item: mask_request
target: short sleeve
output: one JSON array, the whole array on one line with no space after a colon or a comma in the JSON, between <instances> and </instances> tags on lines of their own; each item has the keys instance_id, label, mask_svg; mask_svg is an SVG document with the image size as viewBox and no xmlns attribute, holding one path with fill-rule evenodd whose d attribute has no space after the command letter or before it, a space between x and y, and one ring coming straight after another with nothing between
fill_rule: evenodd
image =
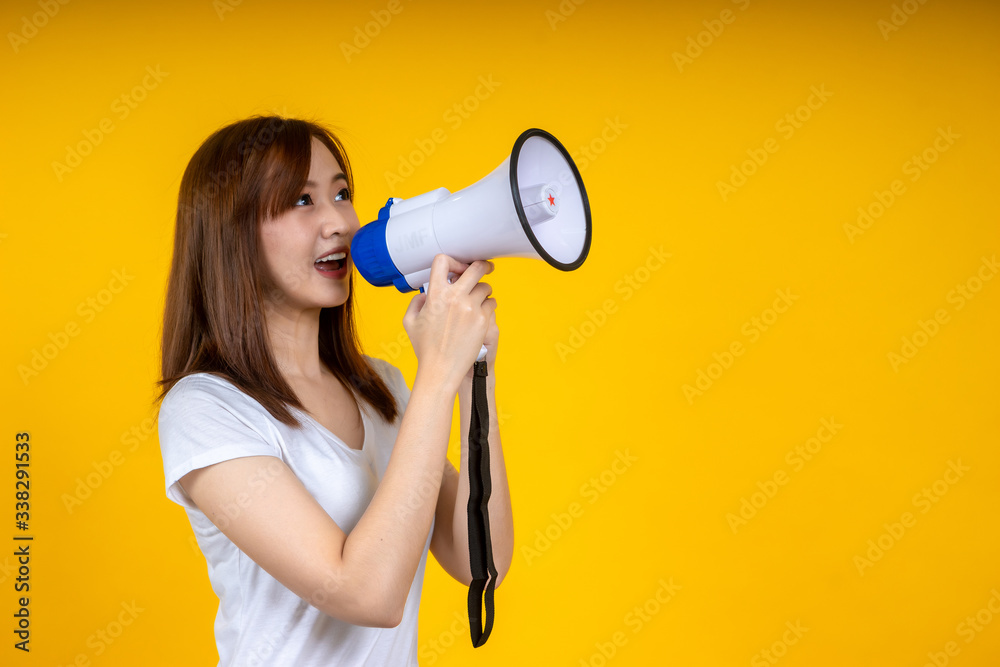
<instances>
[{"instance_id":1,"label":"short sleeve","mask_svg":"<svg viewBox=\"0 0 1000 667\"><path fill-rule=\"evenodd\" d=\"M269 437L270 430L266 420L261 413L262 407L233 386L211 376L197 374L184 377L175 384L164 398L158 414L158 430L165 477L166 494L168 498L186 508L198 509L178 481L190 471L235 458L263 455L281 457L281 450Z\"/></svg>"}]
</instances>

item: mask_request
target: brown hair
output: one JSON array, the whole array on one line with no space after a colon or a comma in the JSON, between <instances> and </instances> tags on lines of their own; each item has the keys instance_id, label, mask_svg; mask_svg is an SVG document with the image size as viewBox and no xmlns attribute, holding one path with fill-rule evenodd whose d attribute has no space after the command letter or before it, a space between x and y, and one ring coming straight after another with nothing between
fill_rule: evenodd
<instances>
[{"instance_id":1,"label":"brown hair","mask_svg":"<svg viewBox=\"0 0 1000 667\"><path fill-rule=\"evenodd\" d=\"M346 153L339 139L327 128L313 121L258 115L218 129L199 147L186 168L180 186L172 262L167 289L162 336L162 354L158 404L178 380L192 373L206 372L225 378L265 407L271 415L288 426L302 427L287 407L305 409L280 372L270 350L263 303L265 293L281 299L262 267L259 239L259 224L292 208L307 180L311 159L311 137L315 136L329 149L344 169L350 193L354 194L353 177ZM346 302L341 306L321 309L318 342L320 359L331 372L390 423L397 417L397 405L390 390L362 354L354 322L352 273Z\"/></svg>"}]
</instances>

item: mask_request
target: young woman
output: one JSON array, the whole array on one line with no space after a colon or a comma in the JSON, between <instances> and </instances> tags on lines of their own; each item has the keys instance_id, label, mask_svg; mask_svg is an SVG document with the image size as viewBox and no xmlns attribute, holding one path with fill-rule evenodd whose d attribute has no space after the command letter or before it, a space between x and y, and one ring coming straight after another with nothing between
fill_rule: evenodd
<instances>
[{"instance_id":1,"label":"young woman","mask_svg":"<svg viewBox=\"0 0 1000 667\"><path fill-rule=\"evenodd\" d=\"M340 141L322 125L301 120L257 116L226 126L210 136L192 157L181 181L174 248L165 309L158 420L167 496L184 507L207 563L210 582L220 601L214 628L221 665L417 665L417 616L428 549L450 575L467 587L471 580L466 508L469 493L466 460L473 364L483 343L487 348L492 492L489 507L498 586L513 556L513 532L508 488L497 423L494 395L498 333L491 287L480 280L494 268L491 262L462 263L441 253L434 258L428 291L413 297L402 319L418 362L412 393L395 365L362 353L354 329L350 243L359 228L350 166ZM445 458L456 392L463 426L460 472Z\"/></svg>"}]
</instances>

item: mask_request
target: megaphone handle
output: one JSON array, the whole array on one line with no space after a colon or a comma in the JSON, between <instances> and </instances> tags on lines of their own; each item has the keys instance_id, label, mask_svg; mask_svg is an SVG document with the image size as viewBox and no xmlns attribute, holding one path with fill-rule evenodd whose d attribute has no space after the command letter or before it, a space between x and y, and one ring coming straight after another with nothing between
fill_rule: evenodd
<instances>
[{"instance_id":1,"label":"megaphone handle","mask_svg":"<svg viewBox=\"0 0 1000 667\"><path fill-rule=\"evenodd\" d=\"M477 357L477 361L481 362L485 360L487 353L487 349L485 345L483 345ZM426 294L429 286L429 281L422 284L421 292ZM453 282L452 281L452 277L456 274L452 273L449 273L448 278L449 283Z\"/></svg>"}]
</instances>

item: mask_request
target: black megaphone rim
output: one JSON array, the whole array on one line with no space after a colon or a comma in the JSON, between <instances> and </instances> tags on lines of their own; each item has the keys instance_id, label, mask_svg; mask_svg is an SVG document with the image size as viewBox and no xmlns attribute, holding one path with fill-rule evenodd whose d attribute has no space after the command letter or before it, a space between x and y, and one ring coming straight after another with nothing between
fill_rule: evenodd
<instances>
[{"instance_id":1,"label":"black megaphone rim","mask_svg":"<svg viewBox=\"0 0 1000 667\"><path fill-rule=\"evenodd\" d=\"M592 231L591 215L588 196L578 169L565 147L551 134L537 128L532 128L523 132L516 140L511 155L509 176L512 195L518 217L525 233L533 247L546 262L555 268L566 271L574 270L581 266L588 255L591 243ZM567 263L560 262L550 255L536 237L526 217L520 195L517 172L520 149L526 140L535 135L544 138L557 148L570 166L581 196L585 219L585 240L580 254L574 261Z\"/></svg>"}]
</instances>

